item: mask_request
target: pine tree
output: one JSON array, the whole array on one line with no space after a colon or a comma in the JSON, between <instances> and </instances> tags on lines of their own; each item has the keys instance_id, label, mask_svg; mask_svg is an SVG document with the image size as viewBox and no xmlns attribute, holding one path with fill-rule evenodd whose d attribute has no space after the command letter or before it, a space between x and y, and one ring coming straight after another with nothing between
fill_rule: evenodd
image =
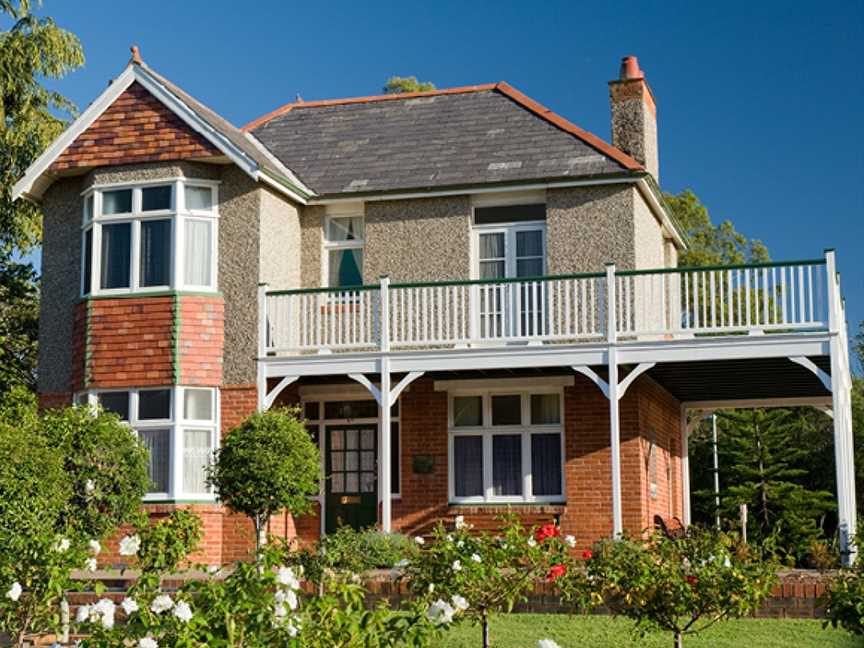
<instances>
[{"instance_id":1,"label":"pine tree","mask_svg":"<svg viewBox=\"0 0 864 648\"><path fill-rule=\"evenodd\" d=\"M766 410L736 410L724 413L717 418L721 433L721 463L729 468L721 474L722 511L727 518L737 518L740 504L748 504L748 539L773 545L779 557L791 563L800 563L808 554L811 543L824 536L823 529L825 515L835 507L832 492L810 488L813 479L806 467L810 448L800 442L802 427L799 414L785 409Z\"/></svg>"}]
</instances>

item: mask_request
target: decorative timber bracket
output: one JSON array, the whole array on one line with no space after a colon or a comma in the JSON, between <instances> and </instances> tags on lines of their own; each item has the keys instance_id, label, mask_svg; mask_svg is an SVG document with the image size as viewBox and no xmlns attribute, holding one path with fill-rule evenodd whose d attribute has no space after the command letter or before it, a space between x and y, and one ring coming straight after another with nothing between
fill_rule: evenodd
<instances>
[{"instance_id":1,"label":"decorative timber bracket","mask_svg":"<svg viewBox=\"0 0 864 648\"><path fill-rule=\"evenodd\" d=\"M625 394L630 385L641 375L655 366L655 362L647 362L641 363L628 373L626 377L617 384L617 389L613 390L617 395L619 401ZM580 365L572 365L573 370L584 375L595 383L607 399L610 398L610 385L588 366Z\"/></svg>"}]
</instances>

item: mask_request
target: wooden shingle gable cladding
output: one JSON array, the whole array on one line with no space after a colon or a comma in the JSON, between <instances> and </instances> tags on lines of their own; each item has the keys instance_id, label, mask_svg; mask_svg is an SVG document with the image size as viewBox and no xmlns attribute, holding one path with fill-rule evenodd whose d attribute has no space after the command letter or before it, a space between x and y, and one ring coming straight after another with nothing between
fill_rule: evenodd
<instances>
[{"instance_id":1,"label":"wooden shingle gable cladding","mask_svg":"<svg viewBox=\"0 0 864 648\"><path fill-rule=\"evenodd\" d=\"M167 160L177 160L213 157L223 155L220 151L146 90L143 86L135 81L48 167L53 173L78 168L89 168L109 165L130 164Z\"/></svg>"}]
</instances>

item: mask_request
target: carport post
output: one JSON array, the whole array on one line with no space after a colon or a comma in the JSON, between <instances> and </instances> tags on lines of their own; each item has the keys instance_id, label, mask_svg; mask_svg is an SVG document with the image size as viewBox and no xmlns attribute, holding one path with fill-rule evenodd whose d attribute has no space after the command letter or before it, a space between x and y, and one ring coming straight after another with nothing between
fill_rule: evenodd
<instances>
[{"instance_id":1,"label":"carport post","mask_svg":"<svg viewBox=\"0 0 864 648\"><path fill-rule=\"evenodd\" d=\"M856 558L857 548L851 541L856 532L856 517L854 471L854 463L851 434L851 413L850 386L848 376L848 346L845 339L846 322L840 297L834 250L827 250L826 255L826 270L828 289L828 296L832 400L837 491L838 511L838 522L841 562L847 566L852 564Z\"/></svg>"}]
</instances>

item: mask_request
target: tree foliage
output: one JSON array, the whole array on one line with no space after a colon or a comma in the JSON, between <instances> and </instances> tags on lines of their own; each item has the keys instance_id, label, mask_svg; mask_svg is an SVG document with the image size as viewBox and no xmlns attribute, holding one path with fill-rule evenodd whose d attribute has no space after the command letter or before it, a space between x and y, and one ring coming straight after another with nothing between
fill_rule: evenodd
<instances>
[{"instance_id":1,"label":"tree foliage","mask_svg":"<svg viewBox=\"0 0 864 648\"><path fill-rule=\"evenodd\" d=\"M388 94L408 93L434 91L437 87L431 82L419 82L416 76L401 77L399 76L394 76L389 78L383 87L383 93Z\"/></svg>"},{"instance_id":2,"label":"tree foliage","mask_svg":"<svg viewBox=\"0 0 864 648\"><path fill-rule=\"evenodd\" d=\"M830 623L835 628L839 626L856 635L864 635L864 560L859 558L853 568L841 570L831 581L827 589L825 600L825 616L824 627Z\"/></svg>"},{"instance_id":3,"label":"tree foliage","mask_svg":"<svg viewBox=\"0 0 864 648\"><path fill-rule=\"evenodd\" d=\"M222 502L230 508L251 518L256 527L256 538L260 543L262 531L271 515L279 511L286 510L294 515L306 513L310 508L309 496L317 494L319 490L320 469L318 448L312 441L297 408L284 408L253 414L225 437L210 470L209 478Z\"/></svg>"},{"instance_id":4,"label":"tree foliage","mask_svg":"<svg viewBox=\"0 0 864 648\"><path fill-rule=\"evenodd\" d=\"M689 248L679 255L679 265L684 267L759 262L770 260L768 250L760 240L748 238L736 230L730 219L715 225L710 216L707 208L691 190L687 189L676 195L666 193L664 196L667 204L688 238Z\"/></svg>"},{"instance_id":5,"label":"tree foliage","mask_svg":"<svg viewBox=\"0 0 864 648\"><path fill-rule=\"evenodd\" d=\"M20 262L19 256L30 252L41 242L41 222L39 208L24 200L12 201L12 188L39 154L62 132L66 125L65 116L75 115L75 106L60 94L43 87L44 80L61 78L84 63L80 42L75 35L58 27L52 19L33 15L31 0L0 0L0 17L5 16L12 22L9 28L0 32L0 395L15 385L35 386L36 351L38 318L38 292L35 272L30 264Z\"/></svg>"}]
</instances>

